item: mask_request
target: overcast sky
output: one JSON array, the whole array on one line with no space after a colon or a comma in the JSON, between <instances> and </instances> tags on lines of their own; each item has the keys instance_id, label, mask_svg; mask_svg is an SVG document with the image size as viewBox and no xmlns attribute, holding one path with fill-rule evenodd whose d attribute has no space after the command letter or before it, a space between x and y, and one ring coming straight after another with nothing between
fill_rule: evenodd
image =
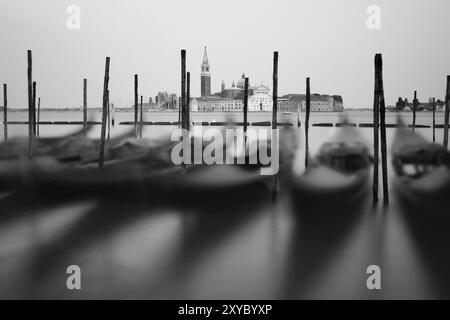
<instances>
[{"instance_id":1,"label":"overcast sky","mask_svg":"<svg viewBox=\"0 0 450 320\"><path fill-rule=\"evenodd\" d=\"M274 50L279 51L279 95L290 93L305 93L305 77L310 76L312 92L343 95L345 107L371 107L373 95L373 59L375 53L382 52L384 61L384 80L387 103L392 105L400 95L412 99L413 91L417 90L421 102L432 96L443 99L445 91L445 76L450 73L450 0L310 0L306 1L294 0L120 0L0 0L0 83L8 83L10 107L25 107L27 102L26 50L33 50L33 76L38 85L38 96L42 97L43 107L78 106L82 104L82 78L88 78L88 106L101 106L105 56L111 56L111 77L110 84L111 100L120 106L132 102L133 96L133 74L139 73L139 90L146 100L160 91L180 93L180 49L187 49L188 69L191 73L191 96L200 95L200 67L204 46L207 46L212 74L212 92L219 91L222 79L228 85L245 71L252 84L264 83L271 87L272 55ZM381 30L369 30L366 23L369 16L366 12L369 5L378 5L381 10ZM81 10L81 29L69 30L66 25L69 16L66 12L69 5L78 5Z\"/></svg>"}]
</instances>

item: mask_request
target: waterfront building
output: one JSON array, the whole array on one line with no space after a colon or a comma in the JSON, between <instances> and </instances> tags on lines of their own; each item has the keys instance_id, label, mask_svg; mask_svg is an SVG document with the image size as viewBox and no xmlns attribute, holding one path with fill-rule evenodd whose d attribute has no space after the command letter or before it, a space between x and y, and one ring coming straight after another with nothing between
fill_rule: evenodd
<instances>
[{"instance_id":1,"label":"waterfront building","mask_svg":"<svg viewBox=\"0 0 450 320\"><path fill-rule=\"evenodd\" d=\"M191 99L191 110L197 109L199 111L208 112L219 111L217 112L230 111L243 111L243 99L224 98L216 96L207 96L209 97L204 97L197 99Z\"/></svg>"},{"instance_id":2,"label":"waterfront building","mask_svg":"<svg viewBox=\"0 0 450 320\"><path fill-rule=\"evenodd\" d=\"M239 111L243 110L243 106L245 79L245 73L236 81L233 81L230 87L226 87L225 81L222 81L220 91L211 95L211 73L209 61L205 47L201 68L200 81L201 79L201 96L191 100L191 111L197 110L200 111ZM249 82L248 97L248 112L268 112L272 111L273 105L273 100L270 88L261 83L261 85L251 86ZM327 95L313 94L311 97L311 112L330 112L343 111L343 101L341 96L335 95ZM278 109L282 112L297 112L300 108L303 112L306 108L306 94L289 94L278 98Z\"/></svg>"},{"instance_id":3,"label":"waterfront building","mask_svg":"<svg viewBox=\"0 0 450 320\"><path fill-rule=\"evenodd\" d=\"M273 106L273 101L272 96L270 93L270 88L262 84L251 89L252 93L248 99L248 111L271 111Z\"/></svg>"},{"instance_id":4,"label":"waterfront building","mask_svg":"<svg viewBox=\"0 0 450 320\"><path fill-rule=\"evenodd\" d=\"M330 95L316 94L312 94L310 102L311 109L309 110L312 112L340 112L344 110L343 104L343 100L341 96L336 95L332 96ZM306 111L306 94L288 94L281 97L289 101L294 101L298 102L301 111ZM284 111L289 111L287 110L281 110Z\"/></svg>"}]
</instances>

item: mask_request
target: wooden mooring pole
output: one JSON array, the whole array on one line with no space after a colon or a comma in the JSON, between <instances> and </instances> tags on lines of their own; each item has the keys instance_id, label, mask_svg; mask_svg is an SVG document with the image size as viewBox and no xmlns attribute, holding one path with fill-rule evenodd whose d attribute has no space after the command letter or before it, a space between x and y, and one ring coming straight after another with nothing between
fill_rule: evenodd
<instances>
[{"instance_id":1,"label":"wooden mooring pole","mask_svg":"<svg viewBox=\"0 0 450 320\"><path fill-rule=\"evenodd\" d=\"M432 112L433 116L432 133L432 137L434 143L435 141L435 118L436 104L434 96L432 99Z\"/></svg>"},{"instance_id":2,"label":"wooden mooring pole","mask_svg":"<svg viewBox=\"0 0 450 320\"><path fill-rule=\"evenodd\" d=\"M143 97L141 94L140 101L140 119L139 132L139 136L142 140L143 123Z\"/></svg>"},{"instance_id":3,"label":"wooden mooring pole","mask_svg":"<svg viewBox=\"0 0 450 320\"><path fill-rule=\"evenodd\" d=\"M111 119L110 112L110 93L108 89L107 95L108 94L107 111L107 124L108 128L107 139L110 140L110 123Z\"/></svg>"},{"instance_id":4,"label":"wooden mooring pole","mask_svg":"<svg viewBox=\"0 0 450 320\"><path fill-rule=\"evenodd\" d=\"M182 129L188 129L185 127L186 119L186 50L182 49L184 50L181 50L181 125Z\"/></svg>"},{"instance_id":5,"label":"wooden mooring pole","mask_svg":"<svg viewBox=\"0 0 450 320\"><path fill-rule=\"evenodd\" d=\"M413 116L412 131L415 132L416 120L417 101L417 91L414 91L413 109Z\"/></svg>"},{"instance_id":6,"label":"wooden mooring pole","mask_svg":"<svg viewBox=\"0 0 450 320\"><path fill-rule=\"evenodd\" d=\"M138 134L137 130L138 128L138 76L136 73L134 76L134 115L135 133L135 138L137 138Z\"/></svg>"},{"instance_id":7,"label":"wooden mooring pole","mask_svg":"<svg viewBox=\"0 0 450 320\"><path fill-rule=\"evenodd\" d=\"M103 93L102 119L101 136L100 140L99 161L99 168L103 168L104 156L105 143L106 125L107 113L108 95L109 77L110 61L110 57L106 57L105 66L104 84Z\"/></svg>"},{"instance_id":8,"label":"wooden mooring pole","mask_svg":"<svg viewBox=\"0 0 450 320\"><path fill-rule=\"evenodd\" d=\"M447 75L446 95L445 96L445 105L444 124L444 132L443 145L447 150L448 146L448 138L449 122L450 102L450 75Z\"/></svg>"},{"instance_id":9,"label":"wooden mooring pole","mask_svg":"<svg viewBox=\"0 0 450 320\"><path fill-rule=\"evenodd\" d=\"M375 67L379 70L379 79L378 77L379 85L378 84L379 92L379 103L380 119L381 141L381 157L382 167L383 189L383 202L386 206L389 202L388 182L387 161L386 124L385 121L385 104L383 83L382 68L382 55L377 53L376 58L376 63L379 67Z\"/></svg>"},{"instance_id":10,"label":"wooden mooring pole","mask_svg":"<svg viewBox=\"0 0 450 320\"><path fill-rule=\"evenodd\" d=\"M41 99L39 96L38 100L37 115L37 125L36 123L37 129L37 135L39 138L40 132L40 111Z\"/></svg>"},{"instance_id":11,"label":"wooden mooring pole","mask_svg":"<svg viewBox=\"0 0 450 320\"><path fill-rule=\"evenodd\" d=\"M35 81L33 81L33 99L32 116L32 123L33 133L33 137L36 137L37 134L36 129L36 92L37 88L36 87L37 85Z\"/></svg>"},{"instance_id":12,"label":"wooden mooring pole","mask_svg":"<svg viewBox=\"0 0 450 320\"><path fill-rule=\"evenodd\" d=\"M87 78L83 79L83 125L84 133L86 136L87 132L87 79L85 79Z\"/></svg>"},{"instance_id":13,"label":"wooden mooring pole","mask_svg":"<svg viewBox=\"0 0 450 320\"><path fill-rule=\"evenodd\" d=\"M374 146L374 153L373 176L373 202L375 205L378 201L378 178L379 172L378 174L379 164L379 105L380 95L379 93L380 89L379 87L380 83L379 79L381 75L380 67L382 66L378 62L378 54L375 57L375 75L373 111L373 124L374 132L373 130Z\"/></svg>"},{"instance_id":14,"label":"wooden mooring pole","mask_svg":"<svg viewBox=\"0 0 450 320\"><path fill-rule=\"evenodd\" d=\"M28 134L29 138L28 149L28 155L30 159L32 156L32 150L33 130L32 126L33 118L33 113L32 115L33 109L33 91L32 68L32 51L28 49L27 54L27 63L28 97Z\"/></svg>"},{"instance_id":15,"label":"wooden mooring pole","mask_svg":"<svg viewBox=\"0 0 450 320\"><path fill-rule=\"evenodd\" d=\"M277 124L277 107L278 109L277 101L278 81L278 53L276 50L273 54L273 100L272 121L272 129L276 129L278 127Z\"/></svg>"},{"instance_id":16,"label":"wooden mooring pole","mask_svg":"<svg viewBox=\"0 0 450 320\"><path fill-rule=\"evenodd\" d=\"M243 122L244 142L244 151L245 149L247 137L247 132L248 112L248 94L249 78L247 77L245 78L244 87L244 96L243 115Z\"/></svg>"},{"instance_id":17,"label":"wooden mooring pole","mask_svg":"<svg viewBox=\"0 0 450 320\"><path fill-rule=\"evenodd\" d=\"M189 130L186 127L187 110L186 99L186 50L182 48L181 53L181 108L180 113L181 111L181 117L180 121L181 127L183 129L183 140L189 138L184 136L184 130ZM181 169L181 173L184 174L186 173L186 165L184 161L185 154L183 154L183 159Z\"/></svg>"},{"instance_id":18,"label":"wooden mooring pole","mask_svg":"<svg viewBox=\"0 0 450 320\"><path fill-rule=\"evenodd\" d=\"M278 101L278 51L273 52L273 98L272 121L272 139L274 139L273 133L278 127L277 119ZM278 196L279 186L279 177L277 172L273 177L273 184L272 201L276 201ZM271 150L271 156L273 162L274 160L274 154L275 150ZM278 141L274 142L278 144ZM273 141L270 143L273 144ZM277 157L280 155L276 155Z\"/></svg>"},{"instance_id":19,"label":"wooden mooring pole","mask_svg":"<svg viewBox=\"0 0 450 320\"><path fill-rule=\"evenodd\" d=\"M309 128L310 108L310 79L308 76L306 79L306 103L305 124L305 167L309 166L308 165L309 153Z\"/></svg>"},{"instance_id":20,"label":"wooden mooring pole","mask_svg":"<svg viewBox=\"0 0 450 320\"><path fill-rule=\"evenodd\" d=\"M190 72L187 72L186 75L186 112L185 127L188 131L190 128Z\"/></svg>"},{"instance_id":21,"label":"wooden mooring pole","mask_svg":"<svg viewBox=\"0 0 450 320\"><path fill-rule=\"evenodd\" d=\"M4 135L4 140L5 142L8 138L8 127L7 120L8 122L7 111L7 85L5 82L3 85L3 117Z\"/></svg>"}]
</instances>

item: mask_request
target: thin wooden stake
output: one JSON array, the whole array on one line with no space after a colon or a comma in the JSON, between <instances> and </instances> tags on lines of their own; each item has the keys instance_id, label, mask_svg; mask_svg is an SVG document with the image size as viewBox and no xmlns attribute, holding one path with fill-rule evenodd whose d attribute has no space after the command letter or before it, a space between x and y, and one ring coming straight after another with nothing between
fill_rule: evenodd
<instances>
[{"instance_id":1,"label":"thin wooden stake","mask_svg":"<svg viewBox=\"0 0 450 320\"><path fill-rule=\"evenodd\" d=\"M381 73L378 55L378 53L375 57L375 87L374 92L373 115L373 126L374 130L373 134L374 140L374 153L373 176L373 202L375 205L378 201L378 178L379 172L378 174L379 164L379 115L380 87L379 89Z\"/></svg>"},{"instance_id":2,"label":"thin wooden stake","mask_svg":"<svg viewBox=\"0 0 450 320\"><path fill-rule=\"evenodd\" d=\"M182 99L183 98L179 97L178 102L178 122L181 128L181 115L182 103Z\"/></svg>"},{"instance_id":3,"label":"thin wooden stake","mask_svg":"<svg viewBox=\"0 0 450 320\"><path fill-rule=\"evenodd\" d=\"M181 127L186 130L186 118L187 116L186 111L186 50L181 50L181 104L182 102L181 109Z\"/></svg>"},{"instance_id":4,"label":"thin wooden stake","mask_svg":"<svg viewBox=\"0 0 450 320\"><path fill-rule=\"evenodd\" d=\"M143 97L141 94L140 101L140 122L139 135L142 140L143 123Z\"/></svg>"},{"instance_id":5,"label":"thin wooden stake","mask_svg":"<svg viewBox=\"0 0 450 320\"><path fill-rule=\"evenodd\" d=\"M432 128L433 136L433 142L435 142L435 118L436 104L434 96L432 100L432 104L433 120L433 130Z\"/></svg>"},{"instance_id":6,"label":"thin wooden stake","mask_svg":"<svg viewBox=\"0 0 450 320\"><path fill-rule=\"evenodd\" d=\"M40 111L41 99L39 96L38 100L37 117L37 135L39 138L40 132Z\"/></svg>"},{"instance_id":7,"label":"thin wooden stake","mask_svg":"<svg viewBox=\"0 0 450 320\"><path fill-rule=\"evenodd\" d=\"M273 54L273 99L272 122L272 132L278 128L277 117L278 101L278 53L276 50ZM279 186L279 177L277 172L273 177L273 184L272 201L275 202L278 196ZM271 156L273 162L274 156L273 154L274 150L271 150ZM274 138L272 133L272 139Z\"/></svg>"},{"instance_id":8,"label":"thin wooden stake","mask_svg":"<svg viewBox=\"0 0 450 320\"><path fill-rule=\"evenodd\" d=\"M248 94L249 78L247 77L245 78L244 87L244 97L243 116L243 121L244 141L244 146L245 148L247 137L247 132L248 112Z\"/></svg>"},{"instance_id":9,"label":"thin wooden stake","mask_svg":"<svg viewBox=\"0 0 450 320\"><path fill-rule=\"evenodd\" d=\"M376 58L376 62L379 66L379 99L379 103L380 107L379 110L380 112L381 140L382 176L383 180L383 200L385 206L389 203L388 180L387 163L387 155L386 134L385 111L385 104L383 84L382 69L382 55L377 53Z\"/></svg>"},{"instance_id":10,"label":"thin wooden stake","mask_svg":"<svg viewBox=\"0 0 450 320\"><path fill-rule=\"evenodd\" d=\"M110 61L110 57L106 57L105 66L104 84L103 93L103 99L102 118L101 139L99 155L99 168L103 168L105 142L107 113L108 95L109 75Z\"/></svg>"},{"instance_id":11,"label":"thin wooden stake","mask_svg":"<svg viewBox=\"0 0 450 320\"><path fill-rule=\"evenodd\" d=\"M450 75L447 75L447 82L445 100L445 107L444 126L444 132L443 145L447 150L448 146L448 141L449 121L450 101Z\"/></svg>"},{"instance_id":12,"label":"thin wooden stake","mask_svg":"<svg viewBox=\"0 0 450 320\"><path fill-rule=\"evenodd\" d=\"M87 78L83 79L83 125L84 133L86 136L87 132L87 79L85 79Z\"/></svg>"},{"instance_id":13,"label":"thin wooden stake","mask_svg":"<svg viewBox=\"0 0 450 320\"><path fill-rule=\"evenodd\" d=\"M184 131L189 129L185 127L187 114L186 101L186 50L182 49L184 50L181 50L181 120L180 118L181 127L183 129L183 140L189 138L184 136ZM185 154L183 154L183 159L181 167L181 173L184 174L186 173L186 165L184 161Z\"/></svg>"},{"instance_id":14,"label":"thin wooden stake","mask_svg":"<svg viewBox=\"0 0 450 320\"><path fill-rule=\"evenodd\" d=\"M135 133L135 138L137 138L138 134L138 93L138 76L136 73L134 76L134 115Z\"/></svg>"},{"instance_id":15,"label":"thin wooden stake","mask_svg":"<svg viewBox=\"0 0 450 320\"><path fill-rule=\"evenodd\" d=\"M32 51L28 49L27 54L27 63L28 91L28 132L29 138L28 151L28 155L30 159L32 156L32 148L33 130L32 126L33 118L32 110L33 106L33 91L32 70Z\"/></svg>"},{"instance_id":16,"label":"thin wooden stake","mask_svg":"<svg viewBox=\"0 0 450 320\"><path fill-rule=\"evenodd\" d=\"M185 121L186 121L185 125L185 129L190 130L190 72L187 72L186 77L186 117Z\"/></svg>"},{"instance_id":17,"label":"thin wooden stake","mask_svg":"<svg viewBox=\"0 0 450 320\"><path fill-rule=\"evenodd\" d=\"M108 95L107 112L107 122L108 128L107 128L108 130L107 139L110 140L110 93L108 89Z\"/></svg>"},{"instance_id":18,"label":"thin wooden stake","mask_svg":"<svg viewBox=\"0 0 450 320\"><path fill-rule=\"evenodd\" d=\"M415 132L416 121L416 117L417 101L417 91L414 91L413 109L413 118L412 131Z\"/></svg>"},{"instance_id":19,"label":"thin wooden stake","mask_svg":"<svg viewBox=\"0 0 450 320\"><path fill-rule=\"evenodd\" d=\"M36 83L37 82L33 81L33 99L32 116L32 123L33 133L33 137L36 137L37 134L36 129Z\"/></svg>"},{"instance_id":20,"label":"thin wooden stake","mask_svg":"<svg viewBox=\"0 0 450 320\"><path fill-rule=\"evenodd\" d=\"M7 111L7 83L3 84L3 99L4 103L3 104L3 115L4 133L4 140L5 142L8 138L8 125L7 120L8 122Z\"/></svg>"},{"instance_id":21,"label":"thin wooden stake","mask_svg":"<svg viewBox=\"0 0 450 320\"><path fill-rule=\"evenodd\" d=\"M277 127L277 101L278 81L278 53L276 50L273 54L273 100L272 121L272 129L276 129Z\"/></svg>"},{"instance_id":22,"label":"thin wooden stake","mask_svg":"<svg viewBox=\"0 0 450 320\"><path fill-rule=\"evenodd\" d=\"M309 127L310 107L310 79L308 76L306 79L306 103L305 124L305 167L309 166L308 165L309 153Z\"/></svg>"},{"instance_id":23,"label":"thin wooden stake","mask_svg":"<svg viewBox=\"0 0 450 320\"><path fill-rule=\"evenodd\" d=\"M114 103L111 104L112 121L112 125L114 128L115 124L115 112Z\"/></svg>"}]
</instances>

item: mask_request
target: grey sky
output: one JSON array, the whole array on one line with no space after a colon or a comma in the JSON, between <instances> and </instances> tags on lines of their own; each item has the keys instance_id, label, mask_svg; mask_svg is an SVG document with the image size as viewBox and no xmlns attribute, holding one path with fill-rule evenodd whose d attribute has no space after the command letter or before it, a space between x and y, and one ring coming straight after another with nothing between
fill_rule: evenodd
<instances>
[{"instance_id":1,"label":"grey sky","mask_svg":"<svg viewBox=\"0 0 450 320\"><path fill-rule=\"evenodd\" d=\"M345 107L368 107L372 105L373 89L373 59L376 52L384 53L384 80L387 103L393 104L398 96L407 96L410 100L416 88L421 102L433 96L443 99L445 89L445 76L450 73L450 51L448 14L450 10L450 1L446 0L307 0L245 0L127 0L0 0L0 82L9 84L9 104L13 107L25 107L27 102L26 71L26 49L33 49L34 77L38 84L38 95L42 97L44 106L77 106L82 104L82 78L88 78L88 100L90 106L100 106L105 56L111 56L111 100L120 105L131 102L133 98L133 74L138 73L140 78L140 93L147 99L162 90L180 93L180 49L187 49L188 69L191 73L192 95L199 96L200 69L203 47L207 46L212 72L212 91L219 91L222 79L229 85L244 72L250 77L251 84L263 82L271 87L272 51L279 50L279 94L305 92L305 77L310 76L312 92L342 94ZM370 30L366 27L367 7L373 4L381 7L381 30ZM81 30L67 30L67 7L73 4L81 7Z\"/></svg>"}]
</instances>

